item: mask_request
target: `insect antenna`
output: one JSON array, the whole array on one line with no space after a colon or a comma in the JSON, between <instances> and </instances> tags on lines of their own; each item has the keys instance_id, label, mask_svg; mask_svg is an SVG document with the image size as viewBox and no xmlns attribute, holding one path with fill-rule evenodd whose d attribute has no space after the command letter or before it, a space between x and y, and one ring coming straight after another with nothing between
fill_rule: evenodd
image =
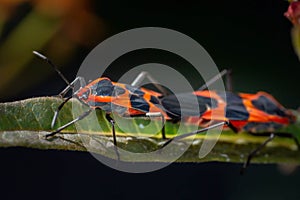
<instances>
[{"instance_id":1,"label":"insect antenna","mask_svg":"<svg viewBox=\"0 0 300 200\"><path fill-rule=\"evenodd\" d=\"M68 90L71 88L73 88L72 83L70 83L64 75L60 72L58 68L49 58L42 54L36 51L33 51L33 55L34 54L41 59L45 60L49 65L51 65L58 74L64 81L68 86L67 87L64 91L58 95L62 97L68 92ZM64 100L58 107L54 114L51 124L51 128L53 128L57 119L59 112L65 104L67 102L74 96L72 95ZM63 96L62 94L63 93Z\"/></svg>"},{"instance_id":2,"label":"insect antenna","mask_svg":"<svg viewBox=\"0 0 300 200\"><path fill-rule=\"evenodd\" d=\"M36 51L33 51L33 55L34 54L38 57L44 60L50 65L51 65L58 74L65 82L68 85L70 85L70 83L65 76L61 73L56 65L47 57L40 53Z\"/></svg>"},{"instance_id":3,"label":"insect antenna","mask_svg":"<svg viewBox=\"0 0 300 200\"><path fill-rule=\"evenodd\" d=\"M207 89L210 85L214 83L220 79L225 75L226 75L227 80L226 84L229 88L230 91L232 88L231 84L231 80L228 79L230 79L231 71L230 69L225 69L221 71L221 72L210 79L205 83L197 90L201 91Z\"/></svg>"}]
</instances>

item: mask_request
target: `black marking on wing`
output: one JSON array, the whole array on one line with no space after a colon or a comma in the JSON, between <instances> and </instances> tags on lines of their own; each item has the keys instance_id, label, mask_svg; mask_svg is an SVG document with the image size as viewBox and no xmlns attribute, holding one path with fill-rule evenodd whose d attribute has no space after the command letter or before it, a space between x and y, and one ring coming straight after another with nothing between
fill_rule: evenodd
<instances>
[{"instance_id":1,"label":"black marking on wing","mask_svg":"<svg viewBox=\"0 0 300 200\"><path fill-rule=\"evenodd\" d=\"M214 99L206 98L207 97L195 96L194 94L190 93L181 93L183 94L171 95L170 95L161 99L161 101L162 105L169 116L174 119L191 116L200 116L207 110L207 106L213 105L216 106L218 102ZM198 107L198 110L194 109ZM180 104L179 102L180 99Z\"/></svg>"},{"instance_id":2,"label":"black marking on wing","mask_svg":"<svg viewBox=\"0 0 300 200\"><path fill-rule=\"evenodd\" d=\"M257 108L260 110L272 115L276 115L278 116L285 117L287 116L285 112L280 108L270 99L264 96L260 96L258 99L254 100L252 100L252 104Z\"/></svg>"},{"instance_id":3,"label":"black marking on wing","mask_svg":"<svg viewBox=\"0 0 300 200\"><path fill-rule=\"evenodd\" d=\"M131 107L134 109L141 111L146 113L149 112L150 105L149 107L149 105L145 99L136 95L131 95L130 98Z\"/></svg>"},{"instance_id":4,"label":"black marking on wing","mask_svg":"<svg viewBox=\"0 0 300 200\"><path fill-rule=\"evenodd\" d=\"M151 103L156 104L160 104L159 100L154 96L151 96L150 101Z\"/></svg>"},{"instance_id":5,"label":"black marking on wing","mask_svg":"<svg viewBox=\"0 0 300 200\"><path fill-rule=\"evenodd\" d=\"M226 118L228 118L230 120L246 120L249 118L249 114L244 104L242 99L239 95L229 92L217 92L218 95L224 100L226 100Z\"/></svg>"},{"instance_id":6,"label":"black marking on wing","mask_svg":"<svg viewBox=\"0 0 300 200\"><path fill-rule=\"evenodd\" d=\"M91 86L91 90L93 95L100 96L112 96L113 90L114 90L114 86L110 80L107 80L105 79L100 81L96 84Z\"/></svg>"}]
</instances>

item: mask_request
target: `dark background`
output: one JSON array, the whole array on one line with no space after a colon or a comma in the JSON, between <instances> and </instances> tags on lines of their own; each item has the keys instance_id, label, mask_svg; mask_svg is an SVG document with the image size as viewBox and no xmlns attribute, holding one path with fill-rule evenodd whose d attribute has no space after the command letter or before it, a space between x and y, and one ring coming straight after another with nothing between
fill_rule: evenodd
<instances>
[{"instance_id":1,"label":"dark background","mask_svg":"<svg viewBox=\"0 0 300 200\"><path fill-rule=\"evenodd\" d=\"M294 109L298 108L300 95L298 82L300 69L299 61L293 51L290 36L291 23L282 15L288 8L288 2L281 0L273 0L219 1L203 1L196 3L192 1L127 1L93 1L92 11L106 23L105 34L91 45L78 45L72 55L61 64L63 73L71 80L76 76L76 71L85 57L93 47L107 37L128 29L147 26L165 27L179 31L195 39L206 49L220 69L227 68L232 68L234 72L233 80L235 92L255 92L260 90L272 93L284 106ZM290 175L283 175L278 169L276 165L251 165L244 176L239 175L240 164L211 163L195 164L173 164L159 171L143 174L130 174L116 171L105 166L93 158L89 153L56 151L52 150L45 151L19 148L0 149L1 164L0 170L1 199L33 198L54 199L104 199L108 198L129 199L170 199L300 199L299 186L300 174L299 169ZM8 88L3 89L1 102L12 101L37 96L54 95L60 92L64 84L51 69L48 70L38 82L18 91L19 86L25 83L21 77L17 77ZM138 53L136 59L132 55L127 59L116 61L111 68L115 69L122 65L122 70L109 70L106 75L113 79L118 77L120 72L134 64L146 62L152 58L160 60L162 56L153 57L154 52L146 54ZM31 9L32 5L28 3L22 3L14 14L14 18L10 18L4 31L7 35ZM46 64L32 59L28 67L38 66L47 68ZM163 64L176 65L181 63L171 56L169 60L165 59ZM22 77L26 76L34 79L38 74L28 73L22 72ZM40 50L47 55L47 47ZM52 59L55 60L55 53Z\"/></svg>"}]
</instances>

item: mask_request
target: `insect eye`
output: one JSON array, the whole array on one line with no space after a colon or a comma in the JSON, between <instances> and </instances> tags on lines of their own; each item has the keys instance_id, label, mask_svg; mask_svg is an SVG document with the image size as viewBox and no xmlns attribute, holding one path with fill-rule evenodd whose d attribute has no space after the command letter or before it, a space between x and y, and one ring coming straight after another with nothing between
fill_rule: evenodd
<instances>
[{"instance_id":1,"label":"insect eye","mask_svg":"<svg viewBox=\"0 0 300 200\"><path fill-rule=\"evenodd\" d=\"M86 100L90 94L90 91L88 90L81 95L81 99Z\"/></svg>"}]
</instances>

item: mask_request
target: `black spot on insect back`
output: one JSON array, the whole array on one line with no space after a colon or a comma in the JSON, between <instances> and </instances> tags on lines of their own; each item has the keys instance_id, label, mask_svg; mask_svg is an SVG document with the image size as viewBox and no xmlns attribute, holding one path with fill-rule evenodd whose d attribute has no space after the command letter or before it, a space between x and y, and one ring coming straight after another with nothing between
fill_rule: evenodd
<instances>
[{"instance_id":1,"label":"black spot on insect back","mask_svg":"<svg viewBox=\"0 0 300 200\"><path fill-rule=\"evenodd\" d=\"M209 107L213 109L214 108L218 107L218 103L216 99L203 96L198 96L197 94L197 99L199 103L208 105Z\"/></svg>"},{"instance_id":2,"label":"black spot on insect back","mask_svg":"<svg viewBox=\"0 0 300 200\"><path fill-rule=\"evenodd\" d=\"M226 98L226 118L228 118L230 120L246 120L249 118L249 114L243 102L243 100L239 95L229 92L218 92L217 94L223 99L225 100Z\"/></svg>"},{"instance_id":3,"label":"black spot on insect back","mask_svg":"<svg viewBox=\"0 0 300 200\"><path fill-rule=\"evenodd\" d=\"M153 96L151 96L150 101L151 103L156 104L160 104L159 100L155 97Z\"/></svg>"},{"instance_id":4,"label":"black spot on insect back","mask_svg":"<svg viewBox=\"0 0 300 200\"><path fill-rule=\"evenodd\" d=\"M193 95L195 94L189 93L181 93L183 94L170 95L162 99L161 102L168 115L173 118L178 118L192 116L200 116L205 112L207 111L207 107L211 107L208 105L212 103L209 98L209 104L205 101L207 100L200 97ZM198 110L194 108L198 107Z\"/></svg>"},{"instance_id":5,"label":"black spot on insect back","mask_svg":"<svg viewBox=\"0 0 300 200\"><path fill-rule=\"evenodd\" d=\"M150 111L149 110L150 106L149 105L146 101L146 100L136 95L131 95L130 97L130 101L132 108L136 109L137 110L142 111L146 113Z\"/></svg>"},{"instance_id":6,"label":"black spot on insect back","mask_svg":"<svg viewBox=\"0 0 300 200\"><path fill-rule=\"evenodd\" d=\"M257 108L269 114L273 115L277 115L282 117L286 117L287 116L285 112L280 108L271 100L268 98L264 96L260 96L258 99L254 100L252 100L252 104Z\"/></svg>"},{"instance_id":7,"label":"black spot on insect back","mask_svg":"<svg viewBox=\"0 0 300 200\"><path fill-rule=\"evenodd\" d=\"M112 96L113 91L114 87L114 86L110 80L107 80L105 79L98 82L98 83L91 86L91 90L93 95L98 96Z\"/></svg>"}]
</instances>

